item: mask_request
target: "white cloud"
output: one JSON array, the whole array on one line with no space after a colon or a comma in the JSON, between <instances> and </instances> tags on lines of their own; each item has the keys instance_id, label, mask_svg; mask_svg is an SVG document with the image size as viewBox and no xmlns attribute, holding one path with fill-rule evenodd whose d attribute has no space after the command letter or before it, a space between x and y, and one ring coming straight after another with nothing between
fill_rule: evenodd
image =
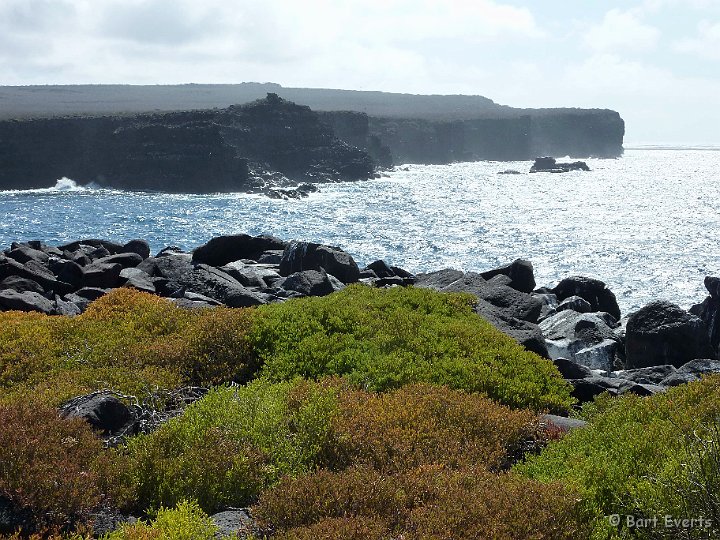
<instances>
[{"instance_id":1,"label":"white cloud","mask_svg":"<svg viewBox=\"0 0 720 540\"><path fill-rule=\"evenodd\" d=\"M673 44L673 48L679 52L688 53L711 59L720 60L720 21L714 24L707 21L701 21L698 26L697 36L694 38L678 40Z\"/></svg>"},{"instance_id":2,"label":"white cloud","mask_svg":"<svg viewBox=\"0 0 720 540\"><path fill-rule=\"evenodd\" d=\"M656 28L641 21L637 13L633 11L623 11L614 8L606 13L601 24L591 27L585 37L585 43L594 50L600 52L610 52L633 53L652 51L656 48L660 37L660 31Z\"/></svg>"}]
</instances>

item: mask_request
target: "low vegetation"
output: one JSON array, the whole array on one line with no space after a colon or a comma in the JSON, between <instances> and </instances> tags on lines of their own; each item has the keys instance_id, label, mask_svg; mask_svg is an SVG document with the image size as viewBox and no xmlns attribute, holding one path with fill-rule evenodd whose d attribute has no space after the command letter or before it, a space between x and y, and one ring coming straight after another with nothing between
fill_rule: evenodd
<instances>
[{"instance_id":1,"label":"low vegetation","mask_svg":"<svg viewBox=\"0 0 720 540\"><path fill-rule=\"evenodd\" d=\"M259 524L272 538L293 539L324 538L338 540L345 538L388 538L461 540L474 538L527 540L535 538L572 539L582 538L587 532L575 498L561 485L546 485L511 474L493 474L481 469L454 470L440 466L425 466L389 476L368 467L354 467L341 472L319 472L286 479L274 488L266 491L253 511Z\"/></svg>"},{"instance_id":2,"label":"low vegetation","mask_svg":"<svg viewBox=\"0 0 720 540\"><path fill-rule=\"evenodd\" d=\"M539 412L567 410L572 404L569 389L551 363L527 352L474 314L469 296L408 288L379 290L353 285L337 294L248 309L181 310L162 298L120 289L95 302L85 314L74 318L0 312L0 497L33 523L39 538L85 539L97 508L114 508L143 518L112 533L106 540L215 538L217 530L208 516L229 507L251 506L262 536L275 539L518 539L717 538L720 521L720 375L647 398L601 396L580 411L589 425L565 435L540 431ZM106 387L141 398L185 385L203 385L209 393L151 433L133 436L111 449L84 422L59 418L56 407L68 398ZM712 519L716 527L662 530L611 524L607 517L615 514L643 519L666 515Z\"/></svg>"},{"instance_id":3,"label":"low vegetation","mask_svg":"<svg viewBox=\"0 0 720 540\"><path fill-rule=\"evenodd\" d=\"M328 297L299 299L292 302L263 306L249 336L262 365L261 376L277 382L299 376L315 379L327 375L343 375L360 388L382 391L417 382L431 383L472 392L481 392L504 404L541 410L565 411L571 406L570 388L550 362L526 350L473 312L471 295L443 294L426 289L400 288L382 290L356 285Z\"/></svg>"},{"instance_id":4,"label":"low vegetation","mask_svg":"<svg viewBox=\"0 0 720 540\"><path fill-rule=\"evenodd\" d=\"M714 492L718 485L717 444L712 442L712 428L720 414L720 376L714 376L647 398L629 395L621 398L603 397L587 408L590 423L586 428L574 431L562 439L547 446L542 453L516 468L518 472L539 481L559 481L576 487L583 499L583 505L595 518L596 529L607 534L659 535L662 526L645 531L626 526L625 516L647 519L669 515L679 518L710 517L705 512L713 499L704 499L703 492ZM692 505L692 516L682 502L692 497L703 498L707 504ZM620 528L610 527L607 517L616 514L623 517ZM701 539L708 532L695 527L695 531L684 531Z\"/></svg>"}]
</instances>

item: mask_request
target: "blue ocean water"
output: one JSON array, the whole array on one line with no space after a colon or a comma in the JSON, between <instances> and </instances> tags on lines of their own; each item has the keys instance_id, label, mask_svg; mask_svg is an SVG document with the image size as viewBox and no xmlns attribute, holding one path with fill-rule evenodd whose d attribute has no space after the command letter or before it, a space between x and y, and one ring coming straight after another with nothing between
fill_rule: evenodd
<instances>
[{"instance_id":1,"label":"blue ocean water","mask_svg":"<svg viewBox=\"0 0 720 540\"><path fill-rule=\"evenodd\" d=\"M52 245L87 237L126 241L133 238L147 239L155 251L172 244L189 250L216 235L238 233L270 233L285 239L310 240L339 246L352 253L361 265L379 258L415 272L451 267L467 270L483 270L523 257L533 261L538 284L551 286L568 275L587 275L603 279L617 295L623 311L634 310L653 299L664 298L686 307L705 298L704 275L720 275L720 209L720 152L713 149L681 149L646 148L627 150L623 158L612 160L588 160L592 172L526 174L531 162L480 162L433 166L412 165L399 167L381 179L364 182L320 185L320 191L303 200L273 200L263 196L242 194L181 195L80 188L64 179L53 189L0 192L0 247L15 241L41 239ZM508 168L524 172L518 175L498 175Z\"/></svg>"}]
</instances>

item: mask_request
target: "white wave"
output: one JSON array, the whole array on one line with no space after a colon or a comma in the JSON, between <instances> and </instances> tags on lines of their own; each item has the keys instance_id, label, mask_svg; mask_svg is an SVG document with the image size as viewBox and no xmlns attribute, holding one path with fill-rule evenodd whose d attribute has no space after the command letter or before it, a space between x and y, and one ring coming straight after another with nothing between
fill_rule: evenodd
<instances>
[{"instance_id":1,"label":"white wave","mask_svg":"<svg viewBox=\"0 0 720 540\"><path fill-rule=\"evenodd\" d=\"M10 190L0 191L0 193L7 194L44 194L53 193L76 192L112 191L114 190L105 190L100 186L92 182L85 185L80 185L74 180L67 177L62 177L56 181L54 186L46 188L39 188L20 190Z\"/></svg>"},{"instance_id":2,"label":"white wave","mask_svg":"<svg viewBox=\"0 0 720 540\"><path fill-rule=\"evenodd\" d=\"M51 188L47 188L46 191L86 191L92 188L88 187L83 186L79 186L76 181L66 177L62 177L56 182L55 186Z\"/></svg>"}]
</instances>

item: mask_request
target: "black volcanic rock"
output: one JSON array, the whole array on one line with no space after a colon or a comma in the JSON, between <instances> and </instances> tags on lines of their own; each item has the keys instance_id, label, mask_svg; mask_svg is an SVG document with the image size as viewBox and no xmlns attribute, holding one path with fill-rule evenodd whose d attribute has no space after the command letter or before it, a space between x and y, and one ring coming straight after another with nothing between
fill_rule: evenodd
<instances>
[{"instance_id":1,"label":"black volcanic rock","mask_svg":"<svg viewBox=\"0 0 720 540\"><path fill-rule=\"evenodd\" d=\"M701 319L677 306L665 301L654 301L632 314L628 320L626 330L626 364L628 369L667 364L679 367L694 359L708 357L711 349L705 324Z\"/></svg>"},{"instance_id":2,"label":"black volcanic rock","mask_svg":"<svg viewBox=\"0 0 720 540\"><path fill-rule=\"evenodd\" d=\"M562 280L552 291L557 297L560 302L571 296L578 296L590 303L592 311L597 312L605 312L610 314L617 320L621 319L621 313L615 296L605 283L599 280L591 278L579 276L573 276Z\"/></svg>"},{"instance_id":3,"label":"black volcanic rock","mask_svg":"<svg viewBox=\"0 0 720 540\"><path fill-rule=\"evenodd\" d=\"M524 259L517 259L510 264L502 267L480 273L484 279L488 280L497 275L507 275L510 279L509 286L521 292L529 293L534 290L536 283L534 277L534 270L531 262Z\"/></svg>"},{"instance_id":4,"label":"black volcanic rock","mask_svg":"<svg viewBox=\"0 0 720 540\"><path fill-rule=\"evenodd\" d=\"M563 162L558 162L552 157L542 157L536 159L529 172L531 173L544 172L558 173L571 171L575 170L590 171L589 167L585 162L579 161L569 163Z\"/></svg>"},{"instance_id":5,"label":"black volcanic rock","mask_svg":"<svg viewBox=\"0 0 720 540\"><path fill-rule=\"evenodd\" d=\"M215 237L193 251L192 258L193 262L203 263L213 266L222 266L231 262L243 259L257 260L265 251L278 250L284 250L289 243L269 235L262 235L254 237L246 234L232 235Z\"/></svg>"},{"instance_id":6,"label":"black volcanic rock","mask_svg":"<svg viewBox=\"0 0 720 540\"><path fill-rule=\"evenodd\" d=\"M280 275L285 276L305 270L323 270L327 273L333 275L345 284L353 283L359 281L360 270L351 255L338 248L315 243L301 242L291 242L284 251L280 264Z\"/></svg>"}]
</instances>

